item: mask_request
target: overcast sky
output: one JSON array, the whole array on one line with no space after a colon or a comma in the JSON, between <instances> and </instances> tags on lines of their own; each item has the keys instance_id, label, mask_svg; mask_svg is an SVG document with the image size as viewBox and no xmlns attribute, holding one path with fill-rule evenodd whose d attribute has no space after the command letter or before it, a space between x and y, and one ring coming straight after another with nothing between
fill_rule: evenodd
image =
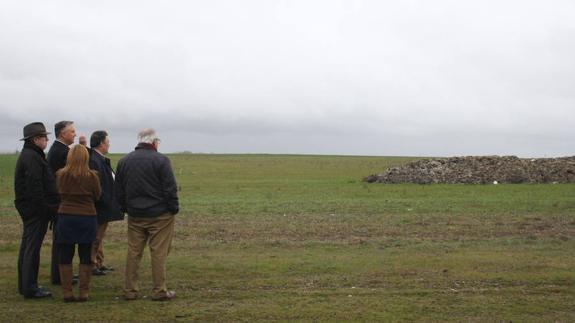
<instances>
[{"instance_id":1,"label":"overcast sky","mask_svg":"<svg viewBox=\"0 0 575 323\"><path fill-rule=\"evenodd\" d=\"M534 157L575 155L575 1L443 1L314 0L106 1L0 1L0 151L13 151L21 147L22 127L29 122L42 121L51 129L57 120L74 120L78 131L88 135L96 129L109 130L113 152L128 152L135 146L138 129L155 127L162 139L162 152L273 153L439 156L500 154Z\"/></svg>"}]
</instances>

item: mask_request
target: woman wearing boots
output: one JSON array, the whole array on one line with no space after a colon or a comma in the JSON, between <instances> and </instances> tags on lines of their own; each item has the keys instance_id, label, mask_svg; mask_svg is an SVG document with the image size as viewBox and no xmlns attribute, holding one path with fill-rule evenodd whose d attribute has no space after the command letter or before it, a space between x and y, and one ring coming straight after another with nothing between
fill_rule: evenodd
<instances>
[{"instance_id":1,"label":"woman wearing boots","mask_svg":"<svg viewBox=\"0 0 575 323\"><path fill-rule=\"evenodd\" d=\"M92 271L91 256L91 246L96 237L97 223L95 203L100 197L101 189L97 173L89 169L89 155L87 149L82 145L75 145L68 153L66 165L56 173L57 186L60 194L61 202L58 211L58 219L55 230L57 239L55 243L59 244L60 262L59 266L62 290L65 302L82 301L87 301ZM80 260L79 277L79 298L75 297L72 290L73 267L72 262L75 251L75 245L78 245L78 251Z\"/></svg>"}]
</instances>

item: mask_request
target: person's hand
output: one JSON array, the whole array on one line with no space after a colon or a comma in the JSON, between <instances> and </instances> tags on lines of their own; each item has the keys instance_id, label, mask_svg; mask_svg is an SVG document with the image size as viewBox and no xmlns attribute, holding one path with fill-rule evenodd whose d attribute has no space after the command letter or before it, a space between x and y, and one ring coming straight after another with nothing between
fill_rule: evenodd
<instances>
[{"instance_id":1,"label":"person's hand","mask_svg":"<svg viewBox=\"0 0 575 323\"><path fill-rule=\"evenodd\" d=\"M79 144L86 146L87 146L87 143L86 138L84 134L80 134L79 139Z\"/></svg>"}]
</instances>

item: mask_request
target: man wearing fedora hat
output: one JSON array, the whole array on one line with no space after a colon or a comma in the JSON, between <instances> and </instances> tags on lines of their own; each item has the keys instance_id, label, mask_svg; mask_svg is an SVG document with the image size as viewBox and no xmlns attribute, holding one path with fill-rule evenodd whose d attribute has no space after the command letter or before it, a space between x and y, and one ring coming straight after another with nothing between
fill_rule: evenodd
<instances>
[{"instance_id":1,"label":"man wearing fedora hat","mask_svg":"<svg viewBox=\"0 0 575 323\"><path fill-rule=\"evenodd\" d=\"M19 213L23 223L23 231L18 260L18 283L19 293L27 298L41 298L50 297L51 293L38 286L38 276L41 245L48 228L49 221L55 216L59 202L59 197L54 176L50 168L44 153L48 142L48 133L43 123L35 122L25 126L23 130L23 137L24 145L16 164L15 177L15 206Z\"/></svg>"}]
</instances>

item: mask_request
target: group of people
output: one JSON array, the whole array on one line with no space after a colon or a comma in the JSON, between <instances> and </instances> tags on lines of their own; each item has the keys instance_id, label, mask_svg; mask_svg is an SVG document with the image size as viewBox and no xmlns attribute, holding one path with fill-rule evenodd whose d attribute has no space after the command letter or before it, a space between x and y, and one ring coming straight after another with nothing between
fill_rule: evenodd
<instances>
[{"instance_id":1,"label":"group of people","mask_svg":"<svg viewBox=\"0 0 575 323\"><path fill-rule=\"evenodd\" d=\"M53 228L52 245L51 282L55 285L61 285L64 302L84 302L88 300L92 275L104 275L114 269L104 263L103 240L109 222L123 220L124 213L128 213L127 256L125 270L124 299L129 300L139 299L138 271L144 248L149 245L151 256L153 284L152 300L169 300L175 297L175 292L168 290L166 283L166 261L174 234L174 216L179 210L176 182L169 159L157 151L161 141L153 129L144 129L138 135L138 146L119 161L115 173L107 156L110 145L107 131L100 130L92 133L88 149L85 137L80 136L78 144L74 145L76 134L74 123L70 121L60 121L54 127L56 139L46 156L44 151L47 147L49 133L42 122L30 123L23 128L23 147L16 164L15 177L15 205L24 225L18 260L18 292L26 298L45 298L53 295L38 283L41 246L49 227ZM78 280L73 273L73 261L77 245L79 259ZM76 282L80 290L77 298L73 292L73 286Z\"/></svg>"}]
</instances>

